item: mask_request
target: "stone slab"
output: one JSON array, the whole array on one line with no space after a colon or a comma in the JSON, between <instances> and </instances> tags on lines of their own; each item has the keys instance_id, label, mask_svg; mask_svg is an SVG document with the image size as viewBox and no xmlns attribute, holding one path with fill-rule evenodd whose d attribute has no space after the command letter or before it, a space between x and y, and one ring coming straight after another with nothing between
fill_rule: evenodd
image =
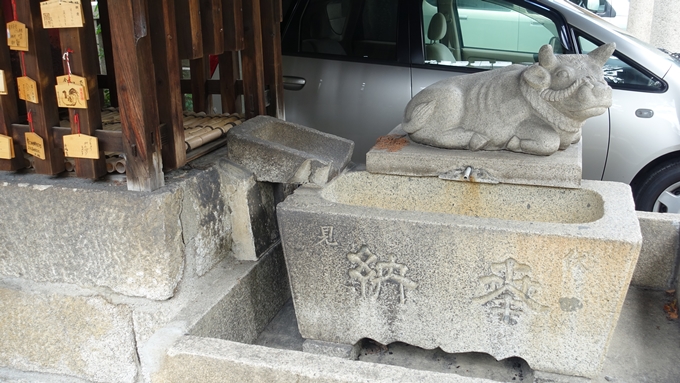
<instances>
[{"instance_id":1,"label":"stone slab","mask_svg":"<svg viewBox=\"0 0 680 383\"><path fill-rule=\"evenodd\" d=\"M372 173L414 176L431 176L463 181L462 176L467 167L472 167L471 180L475 182L520 184L572 188L580 188L582 175L581 142L572 145L565 150L557 152L550 156L538 156L504 151L478 151L445 149L419 144L411 140L398 125L389 135L379 138L377 144L366 154L366 170Z\"/></svg>"},{"instance_id":2,"label":"stone slab","mask_svg":"<svg viewBox=\"0 0 680 383\"><path fill-rule=\"evenodd\" d=\"M676 282L680 241L680 214L655 213L637 211L643 240L639 258L631 281L632 285L664 290L674 288Z\"/></svg>"},{"instance_id":3,"label":"stone slab","mask_svg":"<svg viewBox=\"0 0 680 383\"><path fill-rule=\"evenodd\" d=\"M231 129L228 133L228 158L252 171L258 181L290 184L303 184L308 183L323 185L338 174L350 161L354 145L352 141L296 124L266 116L259 116Z\"/></svg>"},{"instance_id":4,"label":"stone slab","mask_svg":"<svg viewBox=\"0 0 680 383\"><path fill-rule=\"evenodd\" d=\"M642 239L629 186L619 183L583 181L581 189L563 189L513 185L493 185L445 181L433 177L417 178L347 172L320 190L302 187L277 207L286 260L299 327L304 338L352 345L366 337L386 345L398 341L428 349L439 347L446 352L486 352L498 360L513 356L524 358L534 370L589 378L599 373L637 260Z\"/></svg>"},{"instance_id":5,"label":"stone slab","mask_svg":"<svg viewBox=\"0 0 680 383\"><path fill-rule=\"evenodd\" d=\"M306 339L303 344L303 351L309 353L345 359L353 360L357 359L361 348L360 341L356 344L352 345L334 343L310 339Z\"/></svg>"},{"instance_id":6,"label":"stone slab","mask_svg":"<svg viewBox=\"0 0 680 383\"><path fill-rule=\"evenodd\" d=\"M37 294L4 288L0 288L0 366L14 369L66 375L98 382L136 382L138 363L130 309L124 305L114 305L99 297L75 297L53 294Z\"/></svg>"}]
</instances>

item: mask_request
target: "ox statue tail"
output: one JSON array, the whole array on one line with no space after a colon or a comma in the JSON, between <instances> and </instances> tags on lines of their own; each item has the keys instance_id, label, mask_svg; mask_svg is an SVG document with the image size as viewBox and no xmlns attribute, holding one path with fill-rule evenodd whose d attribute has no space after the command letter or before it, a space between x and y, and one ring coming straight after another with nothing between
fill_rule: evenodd
<instances>
[{"instance_id":1,"label":"ox statue tail","mask_svg":"<svg viewBox=\"0 0 680 383\"><path fill-rule=\"evenodd\" d=\"M427 102L414 104L410 103L407 106L402 124L401 125L402 129L407 133L414 133L423 128L435 109L436 101L432 100Z\"/></svg>"}]
</instances>

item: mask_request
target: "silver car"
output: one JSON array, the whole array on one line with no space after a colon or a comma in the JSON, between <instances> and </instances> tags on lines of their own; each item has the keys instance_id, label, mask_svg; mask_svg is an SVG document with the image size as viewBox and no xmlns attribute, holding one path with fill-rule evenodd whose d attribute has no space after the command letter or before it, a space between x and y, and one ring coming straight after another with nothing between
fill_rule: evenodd
<instances>
[{"instance_id":1,"label":"silver car","mask_svg":"<svg viewBox=\"0 0 680 383\"><path fill-rule=\"evenodd\" d=\"M586 53L603 43L615 42L618 48L605 66L605 77L613 89L613 104L608 113L588 120L583 129L583 178L624 182L632 186L637 208L641 210L680 213L680 106L680 64L670 56L634 38L595 15L565 0L284 0L285 17L282 42L286 113L286 119L356 141L354 162L365 162L365 155L378 137L387 133L400 123L405 105L420 90L441 79L521 63L529 65L535 62L539 48L550 43L556 53Z\"/></svg>"}]
</instances>

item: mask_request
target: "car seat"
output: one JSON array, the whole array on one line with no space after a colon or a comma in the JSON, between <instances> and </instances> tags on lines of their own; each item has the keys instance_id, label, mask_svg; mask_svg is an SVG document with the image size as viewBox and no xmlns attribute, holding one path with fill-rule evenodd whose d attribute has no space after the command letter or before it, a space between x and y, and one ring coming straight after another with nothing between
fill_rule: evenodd
<instances>
[{"instance_id":1,"label":"car seat","mask_svg":"<svg viewBox=\"0 0 680 383\"><path fill-rule=\"evenodd\" d=\"M321 53L337 55L347 55L340 41L343 37L349 11L349 1L345 0L332 0L325 3L324 6L317 8L318 11L310 14L309 33L310 38L302 41L301 46L301 51L306 52Z\"/></svg>"},{"instance_id":2,"label":"car seat","mask_svg":"<svg viewBox=\"0 0 680 383\"><path fill-rule=\"evenodd\" d=\"M431 43L425 45L425 56L426 60L436 60L437 62L446 61L455 62L456 60L452 52L443 44L439 42L446 35L447 27L445 16L441 13L436 13L432 18L429 25L427 36Z\"/></svg>"}]
</instances>

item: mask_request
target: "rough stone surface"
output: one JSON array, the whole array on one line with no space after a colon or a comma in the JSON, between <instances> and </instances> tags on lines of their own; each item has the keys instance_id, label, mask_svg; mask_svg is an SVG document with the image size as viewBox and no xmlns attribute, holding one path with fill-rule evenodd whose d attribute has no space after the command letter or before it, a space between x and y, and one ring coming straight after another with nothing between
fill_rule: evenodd
<instances>
[{"instance_id":1,"label":"rough stone surface","mask_svg":"<svg viewBox=\"0 0 680 383\"><path fill-rule=\"evenodd\" d=\"M276 195L277 189L276 185L265 182L257 182L253 174L244 168L228 161L224 160L225 178L225 191L229 198L229 205L231 210L232 242L231 254L237 259L246 260L256 260L279 242L279 234L275 211L277 202Z\"/></svg>"},{"instance_id":2,"label":"rough stone surface","mask_svg":"<svg viewBox=\"0 0 680 383\"><path fill-rule=\"evenodd\" d=\"M462 181L467 167L473 168L468 178L474 182L493 183L506 183L576 188L580 187L582 175L581 142L548 157L528 156L523 154L506 151L499 152L458 150L445 149L414 143L398 125L388 136L380 137L377 144L366 154L366 169L372 173L390 174L412 176L432 176Z\"/></svg>"},{"instance_id":3,"label":"rough stone surface","mask_svg":"<svg viewBox=\"0 0 680 383\"><path fill-rule=\"evenodd\" d=\"M341 344L310 339L306 339L303 344L303 351L309 353L322 355L352 360L357 360L360 348L360 341L353 345Z\"/></svg>"},{"instance_id":4,"label":"rough stone surface","mask_svg":"<svg viewBox=\"0 0 680 383\"><path fill-rule=\"evenodd\" d=\"M387 344L398 341L428 349L440 347L447 352L485 352L498 359L519 356L535 370L590 378L599 372L629 284L642 240L629 187L618 183L583 181L581 190L453 182L432 178L410 178L349 171L320 190L303 187L278 206L279 222L299 327L302 337L351 345L366 337Z\"/></svg>"},{"instance_id":5,"label":"rough stone surface","mask_svg":"<svg viewBox=\"0 0 680 383\"><path fill-rule=\"evenodd\" d=\"M83 286L103 286L121 294L158 299L168 299L181 278L184 264L184 249L180 219L183 190L175 185L150 193L128 192L124 186L106 186L69 179L68 180L26 175L17 176L10 173L0 173L0 199L3 209L3 218L0 222L0 275L20 277L40 282L71 283Z\"/></svg>"},{"instance_id":6,"label":"rough stone surface","mask_svg":"<svg viewBox=\"0 0 680 383\"><path fill-rule=\"evenodd\" d=\"M531 66L516 65L467 76L455 76L438 82L417 93L406 107L402 127L415 142L450 149L489 150L504 150L545 156L567 148L571 144L580 140L582 126L586 119L605 113L612 102L612 91L605 81L602 68L615 49L615 43L608 43L594 50L587 55L554 55L550 44L543 45L538 54L538 62Z\"/></svg>"},{"instance_id":7,"label":"rough stone surface","mask_svg":"<svg viewBox=\"0 0 680 383\"><path fill-rule=\"evenodd\" d=\"M680 215L643 212L637 211L643 240L639 258L631 281L632 285L658 289L669 289L674 288L677 276L678 253L680 244Z\"/></svg>"},{"instance_id":8,"label":"rough stone surface","mask_svg":"<svg viewBox=\"0 0 680 383\"><path fill-rule=\"evenodd\" d=\"M178 382L187 383L206 383L230 381L239 381L281 383L287 382L310 383L326 383L385 382L404 383L408 382L437 383L492 383L496 381L486 379L463 377L458 375L408 369L401 367L359 362L295 351L270 349L265 347L248 345L224 340L185 336L170 349L163 370L154 376L153 383L162 383Z\"/></svg>"},{"instance_id":9,"label":"rough stone surface","mask_svg":"<svg viewBox=\"0 0 680 383\"><path fill-rule=\"evenodd\" d=\"M252 171L259 181L300 184L309 183L323 185L338 174L350 161L355 143L351 141L306 127L265 116L258 116L230 130L228 134L228 151L229 159Z\"/></svg>"},{"instance_id":10,"label":"rough stone surface","mask_svg":"<svg viewBox=\"0 0 680 383\"><path fill-rule=\"evenodd\" d=\"M135 382L138 371L138 366L130 309L124 305L114 305L99 297L75 297L52 294L37 294L4 288L0 288L0 366L15 369L68 375L98 382Z\"/></svg>"}]
</instances>

